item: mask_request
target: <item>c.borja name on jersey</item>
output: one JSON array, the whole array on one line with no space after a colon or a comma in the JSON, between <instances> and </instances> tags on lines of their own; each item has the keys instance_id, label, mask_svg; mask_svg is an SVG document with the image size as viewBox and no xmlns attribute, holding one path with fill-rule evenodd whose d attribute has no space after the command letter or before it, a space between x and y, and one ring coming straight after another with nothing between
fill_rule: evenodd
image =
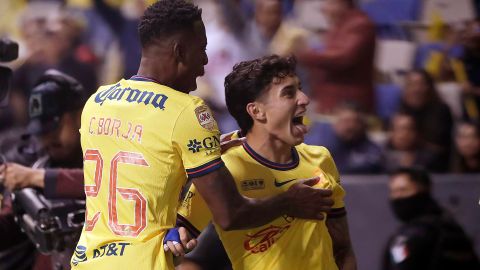
<instances>
[{"instance_id":1,"label":"c.borja name on jersey","mask_svg":"<svg viewBox=\"0 0 480 270\"><path fill-rule=\"evenodd\" d=\"M95 103L103 104L107 99L111 101L119 101L123 99L130 103L135 102L139 103L143 103L146 105L150 105L156 108L163 110L165 109L165 104L168 98L166 95L149 91L143 91L138 89L134 89L129 87L125 88L121 88L119 83L118 83L107 89L98 92L95 97Z\"/></svg>"}]
</instances>

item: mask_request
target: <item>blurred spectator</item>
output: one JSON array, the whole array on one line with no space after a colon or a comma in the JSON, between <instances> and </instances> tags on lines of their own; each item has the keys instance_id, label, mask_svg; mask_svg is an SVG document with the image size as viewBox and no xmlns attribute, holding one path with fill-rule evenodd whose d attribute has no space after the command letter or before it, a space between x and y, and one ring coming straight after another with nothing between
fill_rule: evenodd
<instances>
[{"instance_id":1,"label":"blurred spectator","mask_svg":"<svg viewBox=\"0 0 480 270\"><path fill-rule=\"evenodd\" d=\"M463 87L464 93L464 110L465 118L474 121L480 121L480 20L478 19L468 24L466 32L463 38L463 42L465 50L464 61L463 59L468 80Z\"/></svg>"},{"instance_id":2,"label":"blurred spectator","mask_svg":"<svg viewBox=\"0 0 480 270\"><path fill-rule=\"evenodd\" d=\"M323 51L308 49L297 53L299 62L309 68L310 76L310 85L314 99L318 103L317 111L323 113L330 113L339 104L346 101L352 101L356 102L369 112L373 112L375 108L373 84L374 74L375 30L373 23L366 14L356 8L353 0L325 0L323 11L331 27L325 35Z\"/></svg>"},{"instance_id":3,"label":"blurred spectator","mask_svg":"<svg viewBox=\"0 0 480 270\"><path fill-rule=\"evenodd\" d=\"M236 123L226 109L224 89L224 78L232 69L235 64L242 61L272 54L286 55L293 52L294 47L308 34L305 30L295 27L284 19L283 7L288 6L289 1L273 0L240 1L228 0L214 2L213 9L216 14L213 20L207 20L206 29L209 42L207 49L209 61L205 68L206 72L204 77L200 79L198 90L195 94L200 96L208 102L214 112L217 121L222 132L228 132L238 128ZM254 14L249 14L251 9Z\"/></svg>"},{"instance_id":4,"label":"blurred spectator","mask_svg":"<svg viewBox=\"0 0 480 270\"><path fill-rule=\"evenodd\" d=\"M440 167L447 168L449 161L450 147L452 142L451 137L453 122L452 116L449 107L441 101L436 90L432 77L425 70L412 70L406 76L406 84L403 92L400 106L400 110L406 112L414 117L417 124L418 130L426 144L440 154L443 161Z\"/></svg>"},{"instance_id":5,"label":"blurred spectator","mask_svg":"<svg viewBox=\"0 0 480 270\"><path fill-rule=\"evenodd\" d=\"M125 1L121 9L114 7L106 0L94 0L94 4L95 9L108 25L110 29L116 37L120 45L123 68L123 78L129 78L134 75L136 75L139 65L141 57L141 46L138 38L137 29L140 17L147 6L147 1L145 0Z\"/></svg>"},{"instance_id":6,"label":"blurred spectator","mask_svg":"<svg viewBox=\"0 0 480 270\"><path fill-rule=\"evenodd\" d=\"M413 116L404 112L397 112L392 119L390 129L390 136L385 149L385 169L388 171L393 171L400 167L407 167L418 166L434 172L444 171L443 162L440 162L438 157L432 149L423 142L418 126Z\"/></svg>"},{"instance_id":7,"label":"blurred spectator","mask_svg":"<svg viewBox=\"0 0 480 270\"><path fill-rule=\"evenodd\" d=\"M56 16L48 18L38 18L33 22L26 21L24 26L25 34L27 39L33 38L30 43L30 49L32 53L29 60L16 71L14 83L14 88L28 92L36 82L39 77L46 69L55 67L60 70L74 77L84 85L87 92L95 92L97 85L94 65L96 59L89 47L81 42L81 36L85 26L67 10L59 10ZM37 71L35 70L42 69L34 79L29 70ZM34 29L30 26L35 23Z\"/></svg>"},{"instance_id":8,"label":"blurred spectator","mask_svg":"<svg viewBox=\"0 0 480 270\"><path fill-rule=\"evenodd\" d=\"M242 3L236 3L232 0L225 0L218 2L228 25L232 31L240 41L245 48L248 48L247 60L260 57L271 54L286 55L293 52L296 47L303 43L308 33L306 30L297 27L285 20L282 3L287 1L273 0L254 0L254 12L253 17L250 21L248 14L243 14L237 5Z\"/></svg>"},{"instance_id":9,"label":"blurred spectator","mask_svg":"<svg viewBox=\"0 0 480 270\"><path fill-rule=\"evenodd\" d=\"M453 161L452 171L456 173L480 173L480 126L478 123L468 122L463 122L458 125L455 135L455 140L456 152Z\"/></svg>"},{"instance_id":10,"label":"blurred spectator","mask_svg":"<svg viewBox=\"0 0 480 270\"><path fill-rule=\"evenodd\" d=\"M480 265L471 242L459 224L439 206L431 194L431 181L429 175L424 171L411 168L401 168L392 173L389 184L391 208L393 212L402 225L389 240L384 256L383 270L446 270L456 269L469 270L480 269Z\"/></svg>"},{"instance_id":11,"label":"blurred spectator","mask_svg":"<svg viewBox=\"0 0 480 270\"><path fill-rule=\"evenodd\" d=\"M241 42L235 35L227 23L224 15L219 9L220 5L215 3L209 7L217 14L212 20L206 20L206 32L208 39L207 51L208 63L205 67L205 75L197 79L198 83L197 90L193 94L202 97L209 105L213 111L221 132L227 132L238 129L236 122L227 111L225 101L224 80L227 74L231 72L235 64L247 59L247 48L243 46Z\"/></svg>"},{"instance_id":12,"label":"blurred spectator","mask_svg":"<svg viewBox=\"0 0 480 270\"><path fill-rule=\"evenodd\" d=\"M95 57L91 51L86 45L81 43L80 36L83 30L83 26L65 10L62 10L55 17L27 19L22 25L22 29L30 55L26 62L19 68L14 73L12 89L11 106L12 107L18 122L26 122L26 100L29 95L29 91L34 85L42 74L49 68L55 68L74 77L82 83L88 93L93 93L97 87L97 77L95 67Z\"/></svg>"},{"instance_id":13,"label":"blurred spectator","mask_svg":"<svg viewBox=\"0 0 480 270\"><path fill-rule=\"evenodd\" d=\"M307 143L317 145L321 145L327 147L335 160L338 169L341 174L370 174L383 172L383 156L381 148L369 139L367 135L367 125L365 116L358 106L352 103L346 103L340 105L335 111L335 121L332 129L328 129L326 133L320 134L315 138L309 139Z\"/></svg>"}]
</instances>

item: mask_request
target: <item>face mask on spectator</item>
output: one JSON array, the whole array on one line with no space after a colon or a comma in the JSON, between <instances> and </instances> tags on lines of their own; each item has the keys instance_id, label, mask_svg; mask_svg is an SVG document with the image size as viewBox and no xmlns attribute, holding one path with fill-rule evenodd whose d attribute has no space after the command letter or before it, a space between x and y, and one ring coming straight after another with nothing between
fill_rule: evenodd
<instances>
[{"instance_id":1,"label":"face mask on spectator","mask_svg":"<svg viewBox=\"0 0 480 270\"><path fill-rule=\"evenodd\" d=\"M407 223L418 217L427 214L428 207L433 201L430 194L423 192L407 197L394 199L390 201L392 209L396 217L401 221Z\"/></svg>"}]
</instances>

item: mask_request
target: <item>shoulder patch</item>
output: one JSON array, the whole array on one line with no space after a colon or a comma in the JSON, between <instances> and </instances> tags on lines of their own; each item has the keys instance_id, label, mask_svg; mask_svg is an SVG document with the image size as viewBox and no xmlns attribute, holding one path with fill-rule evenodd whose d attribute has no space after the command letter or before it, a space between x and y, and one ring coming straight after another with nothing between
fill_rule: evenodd
<instances>
[{"instance_id":1,"label":"shoulder patch","mask_svg":"<svg viewBox=\"0 0 480 270\"><path fill-rule=\"evenodd\" d=\"M215 125L215 121L211 112L207 105L201 105L195 109L195 113L198 121L201 126L206 129L210 130L210 131L214 129Z\"/></svg>"}]
</instances>

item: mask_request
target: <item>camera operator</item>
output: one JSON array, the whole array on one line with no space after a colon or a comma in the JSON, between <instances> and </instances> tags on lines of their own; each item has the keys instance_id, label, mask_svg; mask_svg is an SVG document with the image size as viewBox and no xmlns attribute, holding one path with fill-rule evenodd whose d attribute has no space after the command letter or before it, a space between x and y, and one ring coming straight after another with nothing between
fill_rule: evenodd
<instances>
[{"instance_id":1,"label":"camera operator","mask_svg":"<svg viewBox=\"0 0 480 270\"><path fill-rule=\"evenodd\" d=\"M11 151L7 157L7 161L19 161L23 165L16 163L8 163L0 168L0 181L10 190L31 186L44 187L44 195L55 194L56 181L59 176L58 170L48 168L69 168L73 170L62 170L66 172L82 173L83 160L80 143L79 132L81 112L87 97L83 88L75 79L55 70L48 70L40 79L32 91L29 100L29 114L30 120L27 130L32 136L25 141L23 146L15 147L17 151ZM66 252L56 253L49 258L39 254L35 255L34 269L70 269L69 261L76 239L66 244ZM14 243L11 238L19 237L19 226L12 223L13 217L10 201L11 197L6 192L0 217L0 238L10 239L10 243ZM69 192L78 193L76 189L83 193L83 183L78 184L78 181L71 181L72 185L65 185L61 188L66 190L68 196ZM10 265L10 269L21 269L17 266L12 266L8 261L10 256L0 256L0 269ZM37 160L33 166L42 168L32 169L24 166L32 166L29 162L33 157ZM8 250L12 250L11 246L1 244L0 249L8 248ZM26 262L30 256L23 258ZM52 179L49 183L47 179Z\"/></svg>"}]
</instances>

